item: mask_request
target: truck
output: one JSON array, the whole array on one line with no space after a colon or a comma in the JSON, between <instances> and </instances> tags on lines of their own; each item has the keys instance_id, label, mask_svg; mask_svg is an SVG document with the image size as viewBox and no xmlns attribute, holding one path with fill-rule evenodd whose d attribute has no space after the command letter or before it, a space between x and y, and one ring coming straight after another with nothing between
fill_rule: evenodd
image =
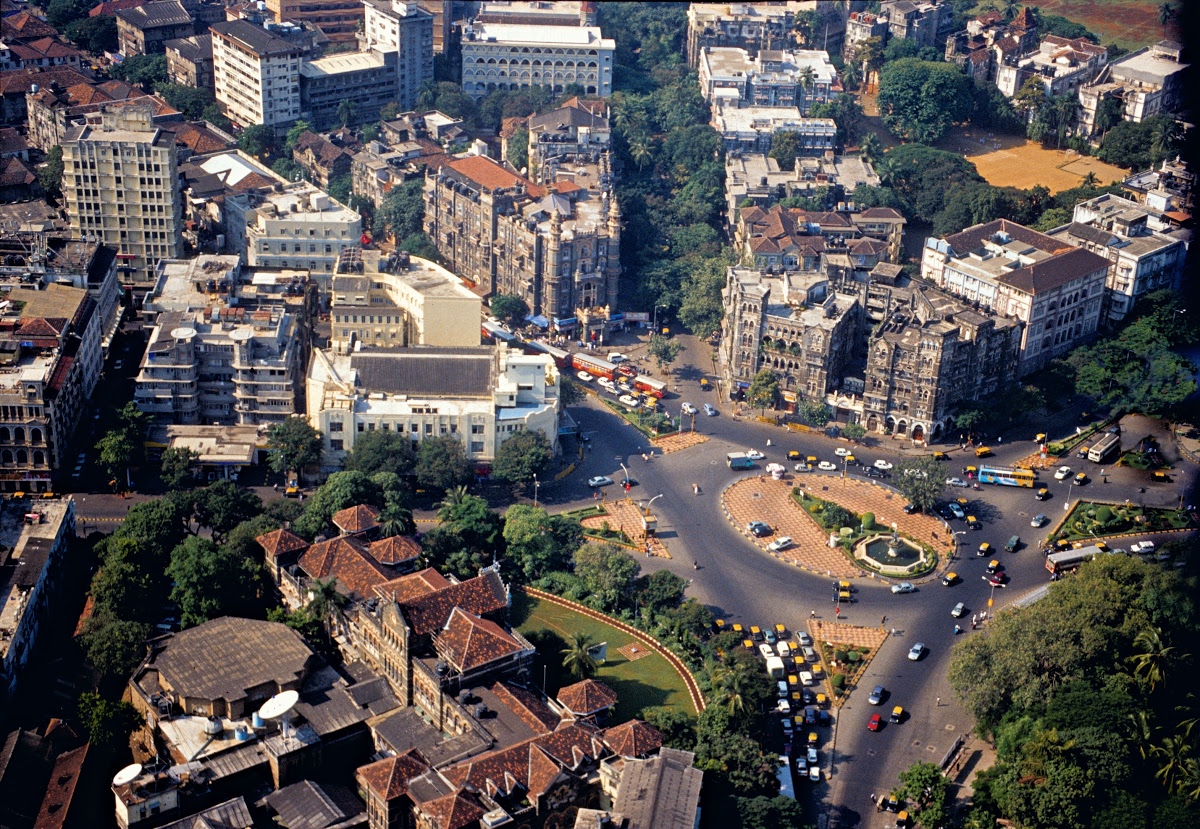
<instances>
[{"instance_id":1,"label":"truck","mask_svg":"<svg viewBox=\"0 0 1200 829\"><path fill-rule=\"evenodd\" d=\"M1013 486L1033 488L1035 480L1035 474L1031 469L1019 468L1014 469L986 466L981 466L978 471L979 482L1008 486Z\"/></svg>"},{"instance_id":2,"label":"truck","mask_svg":"<svg viewBox=\"0 0 1200 829\"><path fill-rule=\"evenodd\" d=\"M782 658L778 656L767 657L766 663L767 671L770 677L776 680L783 679L785 675L785 667Z\"/></svg>"},{"instance_id":3,"label":"truck","mask_svg":"<svg viewBox=\"0 0 1200 829\"><path fill-rule=\"evenodd\" d=\"M1120 434L1111 433L1105 435L1102 439L1097 442L1088 450L1087 459L1092 462L1097 463L1102 463L1112 454L1118 450L1120 446Z\"/></svg>"},{"instance_id":4,"label":"truck","mask_svg":"<svg viewBox=\"0 0 1200 829\"><path fill-rule=\"evenodd\" d=\"M744 453L738 451L733 453L728 453L726 458L727 466L732 469L748 469L753 467L753 461Z\"/></svg>"},{"instance_id":5,"label":"truck","mask_svg":"<svg viewBox=\"0 0 1200 829\"><path fill-rule=\"evenodd\" d=\"M577 353L572 356L572 365L575 369L584 371L595 376L613 380L616 370L616 365L604 359L581 353Z\"/></svg>"}]
</instances>

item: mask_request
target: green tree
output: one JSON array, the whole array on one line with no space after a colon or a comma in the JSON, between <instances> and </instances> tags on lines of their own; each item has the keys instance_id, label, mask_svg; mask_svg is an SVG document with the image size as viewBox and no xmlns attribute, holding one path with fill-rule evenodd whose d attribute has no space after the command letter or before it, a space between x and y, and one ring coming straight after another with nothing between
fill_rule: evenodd
<instances>
[{"instance_id":1,"label":"green tree","mask_svg":"<svg viewBox=\"0 0 1200 829\"><path fill-rule=\"evenodd\" d=\"M243 129L238 138L238 147L247 154L257 158L263 157L275 150L275 137L273 128L263 125L252 125Z\"/></svg>"},{"instance_id":2,"label":"green tree","mask_svg":"<svg viewBox=\"0 0 1200 829\"><path fill-rule=\"evenodd\" d=\"M380 120L386 122L394 119L400 114L400 107L395 101L389 101L380 108Z\"/></svg>"},{"instance_id":3,"label":"green tree","mask_svg":"<svg viewBox=\"0 0 1200 829\"><path fill-rule=\"evenodd\" d=\"M537 430L523 430L514 433L500 445L493 463L493 474L500 479L517 484L527 483L540 475L544 475L552 457L551 447L545 435Z\"/></svg>"},{"instance_id":4,"label":"green tree","mask_svg":"<svg viewBox=\"0 0 1200 829\"><path fill-rule=\"evenodd\" d=\"M866 428L860 423L854 422L848 423L841 427L841 434L848 439L852 441L860 441L866 436Z\"/></svg>"},{"instance_id":5,"label":"green tree","mask_svg":"<svg viewBox=\"0 0 1200 829\"><path fill-rule=\"evenodd\" d=\"M769 798L761 795L753 798L738 797L736 802L742 829L780 829L784 827L798 827L805 826L804 811L798 800L792 797L780 796Z\"/></svg>"},{"instance_id":6,"label":"green tree","mask_svg":"<svg viewBox=\"0 0 1200 829\"><path fill-rule=\"evenodd\" d=\"M421 233L424 211L422 180L418 178L392 188L375 214L374 225L374 232L376 236L392 235L400 241Z\"/></svg>"},{"instance_id":7,"label":"green tree","mask_svg":"<svg viewBox=\"0 0 1200 829\"><path fill-rule=\"evenodd\" d=\"M923 511L931 511L945 489L945 473L941 463L931 455L924 455L917 458L906 458L897 463L894 472L893 484L904 496L908 501Z\"/></svg>"},{"instance_id":8,"label":"green tree","mask_svg":"<svg viewBox=\"0 0 1200 829\"><path fill-rule=\"evenodd\" d=\"M368 476L381 472L390 472L402 477L412 474L416 463L416 455L406 434L398 431L371 430L356 435L352 450L347 456L344 466L345 470L361 472Z\"/></svg>"},{"instance_id":9,"label":"green tree","mask_svg":"<svg viewBox=\"0 0 1200 829\"><path fill-rule=\"evenodd\" d=\"M935 763L918 762L901 772L899 776L901 784L897 794L914 808L916 820L923 826L936 827L944 824L949 815L947 804L950 783Z\"/></svg>"},{"instance_id":10,"label":"green tree","mask_svg":"<svg viewBox=\"0 0 1200 829\"><path fill-rule=\"evenodd\" d=\"M1035 75L1026 79L1013 98L1012 104L1015 110L1024 122L1028 123L1034 116L1040 112L1046 104L1047 98L1044 86L1040 78Z\"/></svg>"},{"instance_id":11,"label":"green tree","mask_svg":"<svg viewBox=\"0 0 1200 829\"><path fill-rule=\"evenodd\" d=\"M472 482L474 476L473 465L465 450L462 441L453 435L427 437L420 444L417 451L415 470L418 482L422 487L444 490Z\"/></svg>"},{"instance_id":12,"label":"green tree","mask_svg":"<svg viewBox=\"0 0 1200 829\"><path fill-rule=\"evenodd\" d=\"M307 502L304 513L293 524L292 530L307 539L332 531L331 518L336 512L361 503L379 508L384 502L383 490L373 478L358 470L348 470L332 474Z\"/></svg>"},{"instance_id":13,"label":"green tree","mask_svg":"<svg viewBox=\"0 0 1200 829\"><path fill-rule=\"evenodd\" d=\"M339 102L337 109L337 118L343 128L348 127L351 123L356 121L357 115L357 106L354 101L348 99L344 99Z\"/></svg>"},{"instance_id":14,"label":"green tree","mask_svg":"<svg viewBox=\"0 0 1200 829\"><path fill-rule=\"evenodd\" d=\"M350 173L347 173L330 179L328 187L326 189L329 196L343 205L350 205L352 198L352 178Z\"/></svg>"},{"instance_id":15,"label":"green tree","mask_svg":"<svg viewBox=\"0 0 1200 829\"><path fill-rule=\"evenodd\" d=\"M779 792L776 775L777 763L775 754L766 754L758 744L735 725L738 721L724 706L714 705L702 712L697 721L696 766L707 774L711 773L730 787L734 793L744 796L775 795Z\"/></svg>"},{"instance_id":16,"label":"green tree","mask_svg":"<svg viewBox=\"0 0 1200 829\"><path fill-rule=\"evenodd\" d=\"M804 424L817 428L824 428L832 418L832 411L824 402L804 400L797 408L797 414Z\"/></svg>"},{"instance_id":17,"label":"green tree","mask_svg":"<svg viewBox=\"0 0 1200 829\"><path fill-rule=\"evenodd\" d=\"M271 164L271 170L284 179L288 181L297 181L305 177L305 171L289 156L280 156Z\"/></svg>"},{"instance_id":18,"label":"green tree","mask_svg":"<svg viewBox=\"0 0 1200 829\"><path fill-rule=\"evenodd\" d=\"M872 163L882 157L883 150L882 143L875 133L867 133L862 139L860 149L863 156Z\"/></svg>"},{"instance_id":19,"label":"green tree","mask_svg":"<svg viewBox=\"0 0 1200 829\"><path fill-rule=\"evenodd\" d=\"M788 171L794 170L796 158L801 154L802 142L799 132L783 130L772 134L771 145L768 155L777 161L780 169Z\"/></svg>"},{"instance_id":20,"label":"green tree","mask_svg":"<svg viewBox=\"0 0 1200 829\"><path fill-rule=\"evenodd\" d=\"M291 156L303 135L311 131L311 126L307 121L300 119L295 122L289 129L286 134L284 144L282 151L286 156Z\"/></svg>"},{"instance_id":21,"label":"green tree","mask_svg":"<svg viewBox=\"0 0 1200 829\"><path fill-rule=\"evenodd\" d=\"M219 104L214 102L205 107L201 115L202 119L212 125L228 133L233 130L232 122L224 115Z\"/></svg>"},{"instance_id":22,"label":"green tree","mask_svg":"<svg viewBox=\"0 0 1200 829\"><path fill-rule=\"evenodd\" d=\"M207 107L214 103L214 98L207 90L166 82L160 82L155 85L155 91L165 99L173 107L183 113L187 119L199 119Z\"/></svg>"},{"instance_id":23,"label":"green tree","mask_svg":"<svg viewBox=\"0 0 1200 829\"><path fill-rule=\"evenodd\" d=\"M656 613L678 608L684 600L687 581L667 570L660 570L638 579L635 592L635 596L638 606L648 608Z\"/></svg>"},{"instance_id":24,"label":"green tree","mask_svg":"<svg viewBox=\"0 0 1200 829\"><path fill-rule=\"evenodd\" d=\"M592 677L597 672L599 665L595 658L590 654L590 649L593 645L593 639L590 634L583 632L576 632L571 634L566 647L562 651L563 660L562 664L577 681Z\"/></svg>"},{"instance_id":25,"label":"green tree","mask_svg":"<svg viewBox=\"0 0 1200 829\"><path fill-rule=\"evenodd\" d=\"M480 567L490 564L494 558L502 558L505 552L504 522L501 516L490 510L484 499L468 494L463 486L447 491L446 497L439 504L438 519L441 523L423 536L423 549L428 565L440 571L451 572L460 578L470 578L476 575Z\"/></svg>"},{"instance_id":26,"label":"green tree","mask_svg":"<svg viewBox=\"0 0 1200 829\"><path fill-rule=\"evenodd\" d=\"M951 125L965 120L971 96L968 79L955 66L945 63L922 61L915 58L905 58L885 64L881 72L878 100L879 109L887 128L901 139L929 144L936 143Z\"/></svg>"},{"instance_id":27,"label":"green tree","mask_svg":"<svg viewBox=\"0 0 1200 829\"><path fill-rule=\"evenodd\" d=\"M631 594L641 566L630 555L614 545L593 543L586 543L574 552L574 572L598 603L598 609L609 611L618 609L623 601Z\"/></svg>"},{"instance_id":28,"label":"green tree","mask_svg":"<svg viewBox=\"0 0 1200 829\"><path fill-rule=\"evenodd\" d=\"M163 451L161 462L161 477L164 484L171 490L187 489L195 484L195 463L199 457L197 453L186 447L180 448L171 447Z\"/></svg>"},{"instance_id":29,"label":"green tree","mask_svg":"<svg viewBox=\"0 0 1200 829\"><path fill-rule=\"evenodd\" d=\"M238 525L260 513L262 509L262 500L252 491L242 487L230 480L220 480L194 493L194 515L199 526L211 529L214 541L219 542Z\"/></svg>"},{"instance_id":30,"label":"green tree","mask_svg":"<svg viewBox=\"0 0 1200 829\"><path fill-rule=\"evenodd\" d=\"M517 295L509 294L498 294L489 299L489 307L494 317L514 327L524 326L526 317L531 313L526 301Z\"/></svg>"},{"instance_id":31,"label":"green tree","mask_svg":"<svg viewBox=\"0 0 1200 829\"><path fill-rule=\"evenodd\" d=\"M1135 320L1114 336L1087 347L1078 348L1069 355L1068 362L1076 371L1076 389L1112 411L1134 411L1154 415L1170 412L1182 404L1197 388L1193 365L1173 350L1173 341L1164 334L1161 321L1153 316Z\"/></svg>"},{"instance_id":32,"label":"green tree","mask_svg":"<svg viewBox=\"0 0 1200 829\"><path fill-rule=\"evenodd\" d=\"M753 407L757 407L762 411L769 407L774 407L780 395L779 381L775 374L769 369L764 368L755 375L748 390L746 397L749 404Z\"/></svg>"},{"instance_id":33,"label":"green tree","mask_svg":"<svg viewBox=\"0 0 1200 829\"><path fill-rule=\"evenodd\" d=\"M134 55L111 67L110 73L114 78L125 81L131 84L139 85L148 91L154 90L155 85L168 82L168 75L165 55Z\"/></svg>"},{"instance_id":34,"label":"green tree","mask_svg":"<svg viewBox=\"0 0 1200 829\"><path fill-rule=\"evenodd\" d=\"M64 169L61 146L55 145L46 153L45 160L38 171L39 182L43 189L49 202L56 204L62 195L61 186Z\"/></svg>"},{"instance_id":35,"label":"green tree","mask_svg":"<svg viewBox=\"0 0 1200 829\"><path fill-rule=\"evenodd\" d=\"M721 293L726 283L727 260L724 256L705 259L686 276L681 287L681 302L677 312L678 319L687 329L700 338L706 338L720 330L724 312Z\"/></svg>"},{"instance_id":36,"label":"green tree","mask_svg":"<svg viewBox=\"0 0 1200 829\"><path fill-rule=\"evenodd\" d=\"M646 353L654 359L660 372L666 371L669 375L669 368L683 350L683 344L676 340L665 337L655 332L650 338Z\"/></svg>"},{"instance_id":37,"label":"green tree","mask_svg":"<svg viewBox=\"0 0 1200 829\"><path fill-rule=\"evenodd\" d=\"M1168 669L1172 665L1174 648L1165 644L1162 639L1162 631L1157 628L1149 628L1139 632L1132 642L1135 652L1129 659L1134 667L1134 676L1146 684L1152 693L1160 683L1165 681Z\"/></svg>"},{"instance_id":38,"label":"green tree","mask_svg":"<svg viewBox=\"0 0 1200 829\"><path fill-rule=\"evenodd\" d=\"M566 569L582 540L582 528L577 520L568 516L548 515L544 509L520 504L509 506L504 515L503 537L507 545L507 557L519 578L529 581L553 571Z\"/></svg>"},{"instance_id":39,"label":"green tree","mask_svg":"<svg viewBox=\"0 0 1200 829\"><path fill-rule=\"evenodd\" d=\"M94 55L100 55L106 52L116 52L118 45L116 18L111 15L98 15L73 21L62 30L68 39L84 50Z\"/></svg>"},{"instance_id":40,"label":"green tree","mask_svg":"<svg viewBox=\"0 0 1200 829\"><path fill-rule=\"evenodd\" d=\"M146 647L145 643L151 628L147 623L122 620L110 617L101 620L94 616L85 631L83 642L89 663L104 676L123 679L129 676L145 655Z\"/></svg>"},{"instance_id":41,"label":"green tree","mask_svg":"<svg viewBox=\"0 0 1200 829\"><path fill-rule=\"evenodd\" d=\"M679 708L651 707L642 710L641 717L644 721L658 729L663 734L664 744L668 747L691 752L694 748L696 740L694 719Z\"/></svg>"},{"instance_id":42,"label":"green tree","mask_svg":"<svg viewBox=\"0 0 1200 829\"><path fill-rule=\"evenodd\" d=\"M144 453L144 431L149 417L138 410L132 401L124 406L118 416L118 425L103 436L95 445L98 452L98 462L115 479L128 476L129 468L140 460Z\"/></svg>"},{"instance_id":43,"label":"green tree","mask_svg":"<svg viewBox=\"0 0 1200 829\"><path fill-rule=\"evenodd\" d=\"M527 128L523 126L517 128L507 143L506 159L518 172L525 169L529 166L528 149L529 134Z\"/></svg>"},{"instance_id":44,"label":"green tree","mask_svg":"<svg viewBox=\"0 0 1200 829\"><path fill-rule=\"evenodd\" d=\"M954 425L968 435L972 435L987 421L987 416L985 412L979 409L965 409L957 414L954 419Z\"/></svg>"},{"instance_id":45,"label":"green tree","mask_svg":"<svg viewBox=\"0 0 1200 829\"><path fill-rule=\"evenodd\" d=\"M1163 37L1167 38L1167 28L1169 23L1174 19L1176 12L1173 3L1168 0L1159 5L1157 13L1157 18L1163 31Z\"/></svg>"},{"instance_id":46,"label":"green tree","mask_svg":"<svg viewBox=\"0 0 1200 829\"><path fill-rule=\"evenodd\" d=\"M45 7L45 13L46 21L56 29L62 31L73 22L87 19L91 6L87 0L50 0Z\"/></svg>"},{"instance_id":47,"label":"green tree","mask_svg":"<svg viewBox=\"0 0 1200 829\"><path fill-rule=\"evenodd\" d=\"M257 590L260 586L261 566L250 559L241 558L203 537L190 537L173 550L167 573L174 583L169 597L179 607L182 626L187 628L224 615L245 615L252 608Z\"/></svg>"},{"instance_id":48,"label":"green tree","mask_svg":"<svg viewBox=\"0 0 1200 829\"><path fill-rule=\"evenodd\" d=\"M298 473L308 467L318 464L321 458L321 434L309 424L305 418L296 415L272 426L267 434L268 464L275 473L283 475L292 472Z\"/></svg>"},{"instance_id":49,"label":"green tree","mask_svg":"<svg viewBox=\"0 0 1200 829\"><path fill-rule=\"evenodd\" d=\"M1115 97L1109 97L1102 100L1098 105L1094 121L1094 129L1101 133L1101 141L1106 133L1121 121L1124 108L1123 101Z\"/></svg>"},{"instance_id":50,"label":"green tree","mask_svg":"<svg viewBox=\"0 0 1200 829\"><path fill-rule=\"evenodd\" d=\"M80 695L77 706L78 719L93 746L105 752L114 752L128 748L128 742L132 733L142 722L142 718L129 702L109 700L94 692L88 691Z\"/></svg>"}]
</instances>

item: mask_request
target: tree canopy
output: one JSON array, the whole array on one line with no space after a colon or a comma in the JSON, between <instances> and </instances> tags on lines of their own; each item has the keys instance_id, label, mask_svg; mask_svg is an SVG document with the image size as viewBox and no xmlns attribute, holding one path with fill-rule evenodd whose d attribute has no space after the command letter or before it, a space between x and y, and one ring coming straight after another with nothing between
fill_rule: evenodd
<instances>
[{"instance_id":1,"label":"tree canopy","mask_svg":"<svg viewBox=\"0 0 1200 829\"><path fill-rule=\"evenodd\" d=\"M418 482L422 487L443 490L470 483L474 478L474 468L461 440L452 434L427 437L419 445L416 458L415 472Z\"/></svg>"},{"instance_id":2,"label":"tree canopy","mask_svg":"<svg viewBox=\"0 0 1200 829\"><path fill-rule=\"evenodd\" d=\"M515 433L500 445L493 464L493 474L500 479L514 483L526 483L545 473L552 457L551 447L546 437L539 430L523 430Z\"/></svg>"},{"instance_id":3,"label":"tree canopy","mask_svg":"<svg viewBox=\"0 0 1200 829\"><path fill-rule=\"evenodd\" d=\"M892 483L904 496L908 501L924 511L931 511L945 489L945 467L931 455L923 455L916 458L904 458L895 465Z\"/></svg>"},{"instance_id":4,"label":"tree canopy","mask_svg":"<svg viewBox=\"0 0 1200 829\"><path fill-rule=\"evenodd\" d=\"M409 439L404 433L397 431L384 431L379 429L356 434L352 451L347 456L344 469L350 471L359 471L369 476L379 472L390 472L403 477L413 473L416 458Z\"/></svg>"},{"instance_id":5,"label":"tree canopy","mask_svg":"<svg viewBox=\"0 0 1200 829\"><path fill-rule=\"evenodd\" d=\"M520 297L512 294L501 294L494 295L489 301L489 306L492 313L496 318L513 326L523 326L525 319L530 313L529 305Z\"/></svg>"},{"instance_id":6,"label":"tree canopy","mask_svg":"<svg viewBox=\"0 0 1200 829\"><path fill-rule=\"evenodd\" d=\"M971 91L968 79L956 66L942 62L923 61L916 58L903 58L886 63L880 73L878 104L884 123L893 134L905 140L931 144L936 143L954 123L965 121L970 113Z\"/></svg>"},{"instance_id":7,"label":"tree canopy","mask_svg":"<svg viewBox=\"0 0 1200 829\"><path fill-rule=\"evenodd\" d=\"M273 425L268 432L268 463L272 470L279 474L297 473L320 462L321 456L321 434L309 424L305 418L297 416L288 418L280 423Z\"/></svg>"},{"instance_id":8,"label":"tree canopy","mask_svg":"<svg viewBox=\"0 0 1200 829\"><path fill-rule=\"evenodd\" d=\"M777 376L769 369L764 368L757 373L752 380L746 395L747 402L754 407L762 409L774 407L780 396L780 388Z\"/></svg>"}]
</instances>

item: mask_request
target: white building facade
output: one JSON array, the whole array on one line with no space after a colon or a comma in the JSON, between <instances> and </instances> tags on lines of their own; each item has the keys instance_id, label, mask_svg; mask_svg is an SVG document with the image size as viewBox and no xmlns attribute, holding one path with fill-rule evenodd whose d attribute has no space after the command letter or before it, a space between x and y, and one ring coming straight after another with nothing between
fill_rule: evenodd
<instances>
[{"instance_id":1,"label":"white building facade","mask_svg":"<svg viewBox=\"0 0 1200 829\"><path fill-rule=\"evenodd\" d=\"M462 89L476 99L484 97L491 91L541 87L556 95L562 94L568 85L576 84L582 87L586 96L609 97L612 93L612 77L615 40L604 38L599 27L474 23L467 27L462 40Z\"/></svg>"}]
</instances>

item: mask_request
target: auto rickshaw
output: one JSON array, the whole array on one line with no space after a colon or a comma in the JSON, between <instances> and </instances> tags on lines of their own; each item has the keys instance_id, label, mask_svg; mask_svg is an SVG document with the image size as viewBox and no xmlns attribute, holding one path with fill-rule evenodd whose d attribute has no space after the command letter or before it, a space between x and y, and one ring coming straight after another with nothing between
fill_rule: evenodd
<instances>
[{"instance_id":1,"label":"auto rickshaw","mask_svg":"<svg viewBox=\"0 0 1200 829\"><path fill-rule=\"evenodd\" d=\"M827 696L823 693L817 693L815 696L815 704L819 707L825 708L828 704L828 700Z\"/></svg>"},{"instance_id":2,"label":"auto rickshaw","mask_svg":"<svg viewBox=\"0 0 1200 829\"><path fill-rule=\"evenodd\" d=\"M808 455L805 460L810 469L816 467L819 462L818 458L812 455Z\"/></svg>"},{"instance_id":3,"label":"auto rickshaw","mask_svg":"<svg viewBox=\"0 0 1200 829\"><path fill-rule=\"evenodd\" d=\"M1040 487L1035 493L1035 498L1040 501L1046 500L1049 496L1049 491L1047 487Z\"/></svg>"},{"instance_id":4,"label":"auto rickshaw","mask_svg":"<svg viewBox=\"0 0 1200 829\"><path fill-rule=\"evenodd\" d=\"M959 581L959 576L954 572L947 572L942 579L942 584L945 586L951 586Z\"/></svg>"},{"instance_id":5,"label":"auto rickshaw","mask_svg":"<svg viewBox=\"0 0 1200 829\"><path fill-rule=\"evenodd\" d=\"M763 637L761 630L758 626L750 626L750 632L751 638L755 641L761 641Z\"/></svg>"},{"instance_id":6,"label":"auto rickshaw","mask_svg":"<svg viewBox=\"0 0 1200 829\"><path fill-rule=\"evenodd\" d=\"M909 813L905 810L900 810L897 814L895 826L899 829L906 829L909 825Z\"/></svg>"},{"instance_id":7,"label":"auto rickshaw","mask_svg":"<svg viewBox=\"0 0 1200 829\"><path fill-rule=\"evenodd\" d=\"M1045 433L1038 433L1035 437L1035 442L1039 444L1045 443L1047 436Z\"/></svg>"},{"instance_id":8,"label":"auto rickshaw","mask_svg":"<svg viewBox=\"0 0 1200 829\"><path fill-rule=\"evenodd\" d=\"M933 459L937 461L944 461L948 459L946 453L940 451L936 451L932 453Z\"/></svg>"},{"instance_id":9,"label":"auto rickshaw","mask_svg":"<svg viewBox=\"0 0 1200 829\"><path fill-rule=\"evenodd\" d=\"M902 722L905 713L903 707L897 704L892 710L890 717L890 722L894 724L898 724Z\"/></svg>"},{"instance_id":10,"label":"auto rickshaw","mask_svg":"<svg viewBox=\"0 0 1200 829\"><path fill-rule=\"evenodd\" d=\"M966 520L967 525L969 529L974 530L982 530L982 524L973 516L969 515Z\"/></svg>"},{"instance_id":11,"label":"auto rickshaw","mask_svg":"<svg viewBox=\"0 0 1200 829\"><path fill-rule=\"evenodd\" d=\"M818 733L814 731L809 731L807 739L807 744L810 746L817 746L820 740Z\"/></svg>"},{"instance_id":12,"label":"auto rickshaw","mask_svg":"<svg viewBox=\"0 0 1200 829\"><path fill-rule=\"evenodd\" d=\"M774 627L775 632L777 637L781 640L786 639L787 634L787 630L785 625L781 623L777 623Z\"/></svg>"},{"instance_id":13,"label":"auto rickshaw","mask_svg":"<svg viewBox=\"0 0 1200 829\"><path fill-rule=\"evenodd\" d=\"M969 478L973 478L977 476L978 472L978 468L973 465L967 465L964 470L965 475Z\"/></svg>"},{"instance_id":14,"label":"auto rickshaw","mask_svg":"<svg viewBox=\"0 0 1200 829\"><path fill-rule=\"evenodd\" d=\"M978 548L976 554L977 557L984 557L990 555L992 550L991 545L987 542L983 542Z\"/></svg>"}]
</instances>

